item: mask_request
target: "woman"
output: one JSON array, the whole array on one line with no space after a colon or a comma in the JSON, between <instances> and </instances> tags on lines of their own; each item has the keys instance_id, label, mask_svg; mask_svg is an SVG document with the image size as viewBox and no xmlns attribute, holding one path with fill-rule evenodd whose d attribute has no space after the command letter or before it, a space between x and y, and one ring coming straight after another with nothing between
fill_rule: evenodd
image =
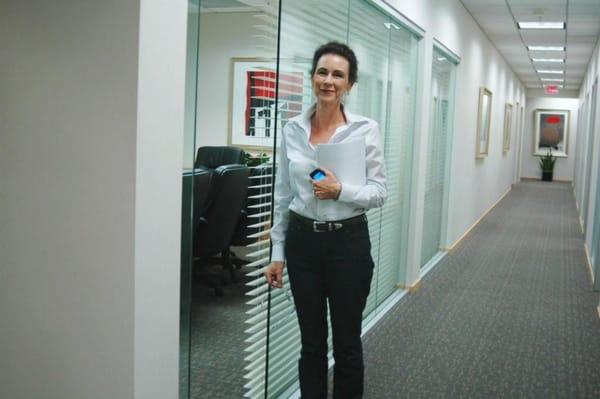
<instances>
[{"instance_id":1,"label":"woman","mask_svg":"<svg viewBox=\"0 0 600 399\"><path fill-rule=\"evenodd\" d=\"M374 266L370 252L371 247L365 212L370 208L382 206L387 196L384 162L378 124L370 119L349 113L342 101L357 79L357 60L353 51L343 43L330 42L318 48L314 54L311 72L312 85L316 101L306 112L289 120L283 131L275 191L274 221L271 233L272 245L272 263L264 270L267 282L277 288L281 288L285 259L300 327L302 346L299 368L300 389L303 399L327 398L327 300L331 315L334 360L334 398L361 398L363 390L363 363L360 333L363 312L369 291ZM308 176L317 168L316 146L323 143L340 143L358 139L365 141L366 185L353 185L338 181L334 173L321 167L326 177L316 182Z\"/></svg>"}]
</instances>

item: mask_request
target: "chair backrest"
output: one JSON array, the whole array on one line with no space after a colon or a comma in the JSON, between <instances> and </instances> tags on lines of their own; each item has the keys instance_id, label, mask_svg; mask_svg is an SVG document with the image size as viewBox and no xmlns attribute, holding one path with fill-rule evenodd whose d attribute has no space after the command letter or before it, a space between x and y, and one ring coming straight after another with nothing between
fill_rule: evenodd
<instances>
[{"instance_id":1,"label":"chair backrest","mask_svg":"<svg viewBox=\"0 0 600 399\"><path fill-rule=\"evenodd\" d=\"M195 168L201 167L205 167L213 169L223 165L238 164L245 164L245 154L243 150L239 148L230 146L206 146L198 148L195 164Z\"/></svg>"},{"instance_id":2,"label":"chair backrest","mask_svg":"<svg viewBox=\"0 0 600 399\"><path fill-rule=\"evenodd\" d=\"M211 182L212 183L213 170L205 169L194 169L193 174L194 181L193 210L193 224L194 228L197 228L200 218L205 216L206 213L210 204L209 198L212 192Z\"/></svg>"},{"instance_id":3,"label":"chair backrest","mask_svg":"<svg viewBox=\"0 0 600 399\"><path fill-rule=\"evenodd\" d=\"M216 254L228 248L231 242L234 231L240 217L242 207L247 195L249 168L244 165L224 165L215 169L211 180L211 200L204 216L205 222L198 225L194 242L195 255L200 256Z\"/></svg>"}]
</instances>

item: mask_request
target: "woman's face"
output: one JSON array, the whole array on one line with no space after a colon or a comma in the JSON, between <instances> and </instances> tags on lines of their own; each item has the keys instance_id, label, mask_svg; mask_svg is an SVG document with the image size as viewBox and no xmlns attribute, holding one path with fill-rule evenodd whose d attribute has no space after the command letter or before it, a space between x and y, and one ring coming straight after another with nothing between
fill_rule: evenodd
<instances>
[{"instance_id":1,"label":"woman's face","mask_svg":"<svg viewBox=\"0 0 600 399\"><path fill-rule=\"evenodd\" d=\"M334 54L325 54L319 59L312 79L313 90L318 103L341 103L344 95L349 92L352 86L349 81L349 63L347 59L341 56Z\"/></svg>"}]
</instances>

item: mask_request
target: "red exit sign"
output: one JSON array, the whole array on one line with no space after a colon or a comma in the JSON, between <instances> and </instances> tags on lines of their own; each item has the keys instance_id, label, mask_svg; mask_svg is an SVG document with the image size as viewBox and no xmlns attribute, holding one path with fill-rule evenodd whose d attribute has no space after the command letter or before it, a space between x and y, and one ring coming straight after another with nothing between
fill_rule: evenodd
<instances>
[{"instance_id":1,"label":"red exit sign","mask_svg":"<svg viewBox=\"0 0 600 399\"><path fill-rule=\"evenodd\" d=\"M545 92L548 94L558 94L559 92L558 87L555 85L547 85L545 88Z\"/></svg>"}]
</instances>

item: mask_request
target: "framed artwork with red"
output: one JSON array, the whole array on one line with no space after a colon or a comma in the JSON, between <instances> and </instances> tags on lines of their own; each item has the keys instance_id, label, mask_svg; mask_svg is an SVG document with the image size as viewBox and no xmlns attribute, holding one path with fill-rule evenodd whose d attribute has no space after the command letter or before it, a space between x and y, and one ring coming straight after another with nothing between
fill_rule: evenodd
<instances>
[{"instance_id":1,"label":"framed artwork with red","mask_svg":"<svg viewBox=\"0 0 600 399\"><path fill-rule=\"evenodd\" d=\"M568 141L570 110L558 110L536 109L534 113L534 155L539 156L546 155L549 149L554 157L568 157Z\"/></svg>"},{"instance_id":2,"label":"framed artwork with red","mask_svg":"<svg viewBox=\"0 0 600 399\"><path fill-rule=\"evenodd\" d=\"M230 118L229 144L246 148L272 149L276 135L290 118L302 113L304 103L310 103L311 99L309 72L310 65L299 63L280 62L279 83L277 77L277 66L274 60L238 58L233 58L232 63L232 69L233 73Z\"/></svg>"}]
</instances>

